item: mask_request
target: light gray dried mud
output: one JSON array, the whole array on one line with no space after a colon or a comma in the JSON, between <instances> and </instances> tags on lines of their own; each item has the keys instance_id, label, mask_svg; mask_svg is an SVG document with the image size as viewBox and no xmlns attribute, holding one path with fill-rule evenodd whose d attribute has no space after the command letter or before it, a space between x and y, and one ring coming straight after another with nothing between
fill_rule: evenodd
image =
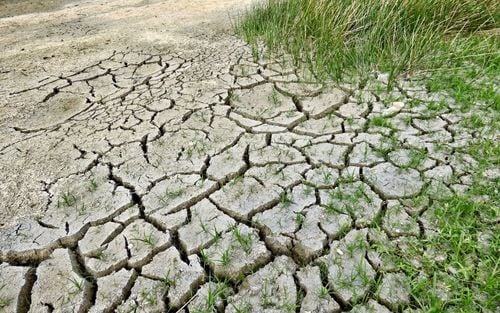
<instances>
[{"instance_id":1,"label":"light gray dried mud","mask_svg":"<svg viewBox=\"0 0 500 313\"><path fill-rule=\"evenodd\" d=\"M254 59L251 48L231 34L228 11L233 18L251 1L218 0L162 1L55 1L39 6L24 0L0 2L0 157L0 312L368 312L403 312L417 305L407 289L407 278L388 251L409 252L415 241L433 237L438 231L430 205L435 200L470 187L476 160L459 150L479 135L461 125L468 113L461 113L447 94L431 93L402 79L391 91L383 74L361 85L306 82L306 70L296 69L272 59ZM411 261L418 268L423 254L441 262L444 255L432 250L418 251ZM431 112L425 102L415 105L415 100L443 101L444 108ZM497 179L499 170L489 168L484 179ZM486 250L492 235L487 233L478 238Z\"/></svg>"}]
</instances>

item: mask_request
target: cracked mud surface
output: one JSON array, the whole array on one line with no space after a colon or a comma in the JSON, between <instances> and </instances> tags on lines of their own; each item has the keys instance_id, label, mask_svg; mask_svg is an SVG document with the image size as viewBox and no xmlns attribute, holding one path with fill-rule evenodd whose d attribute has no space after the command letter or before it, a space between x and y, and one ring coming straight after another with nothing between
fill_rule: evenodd
<instances>
[{"instance_id":1,"label":"cracked mud surface","mask_svg":"<svg viewBox=\"0 0 500 313\"><path fill-rule=\"evenodd\" d=\"M56 42L15 59L14 49L30 49L29 41L15 42L11 33L0 40L13 45L2 53L0 72L0 133L1 217L0 234L0 299L5 300L4 312L377 312L400 312L412 304L407 277L383 257L384 245L404 250L414 240L423 240L434 232L426 211L434 197L467 189L474 159L456 151L479 134L461 125L462 113L456 113L454 100L442 93L428 93L418 81L402 81L389 93L382 76L359 84L332 86L308 83L306 74L270 60L254 60L250 49L237 38L220 33L218 23L197 25L183 26L165 35L169 40L110 44L102 49L101 37L89 48L71 55L66 45L56 51L61 55L28 63L27 58L44 56ZM90 0L78 7L68 6L61 11L0 19L0 34L8 34L15 25L29 19L51 20L52 38L62 36L53 16L72 19L101 4ZM171 1L136 3L130 0L120 14L160 14ZM112 1L104 9L111 24L119 4ZM209 1L219 10L225 9L232 1ZM438 110L429 110L428 103L437 101L443 104ZM148 24L136 16L132 20L136 27ZM218 12L203 18L216 20L225 14ZM152 22L158 33L162 23ZM118 33L104 32L110 39Z\"/></svg>"}]
</instances>

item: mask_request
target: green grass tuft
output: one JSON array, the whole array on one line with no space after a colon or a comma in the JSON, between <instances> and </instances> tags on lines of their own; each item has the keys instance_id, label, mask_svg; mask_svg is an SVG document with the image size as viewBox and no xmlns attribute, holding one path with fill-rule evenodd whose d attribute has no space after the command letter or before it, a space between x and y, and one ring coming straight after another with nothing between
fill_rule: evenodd
<instances>
[{"instance_id":1,"label":"green grass tuft","mask_svg":"<svg viewBox=\"0 0 500 313\"><path fill-rule=\"evenodd\" d=\"M489 63L491 59L498 58L498 21L500 17L500 2L493 0L345 0L337 1L315 0L269 0L254 6L237 25L237 32L253 46L253 51L258 51L257 46L262 42L271 54L279 55L284 52L292 56L295 64L308 64L315 75L322 79L340 79L345 76L362 75L376 71L389 72L391 81L401 73L424 69L438 69L450 61L463 63L473 56L480 56L483 62Z\"/></svg>"}]
</instances>

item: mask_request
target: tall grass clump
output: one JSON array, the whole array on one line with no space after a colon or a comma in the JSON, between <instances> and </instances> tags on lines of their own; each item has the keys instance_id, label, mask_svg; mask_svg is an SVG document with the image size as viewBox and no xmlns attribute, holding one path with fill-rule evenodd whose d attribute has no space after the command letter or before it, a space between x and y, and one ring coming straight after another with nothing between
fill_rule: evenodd
<instances>
[{"instance_id":1,"label":"tall grass clump","mask_svg":"<svg viewBox=\"0 0 500 313\"><path fill-rule=\"evenodd\" d=\"M492 57L498 56L498 21L500 17L500 1L496 0L269 0L256 4L237 25L237 31L252 45L264 44L270 53L286 53L292 56L295 62L308 65L319 78L339 79L346 74L363 74L375 71L389 72L391 79L404 72L441 66L451 59L480 54ZM478 35L485 40L477 42Z\"/></svg>"}]
</instances>

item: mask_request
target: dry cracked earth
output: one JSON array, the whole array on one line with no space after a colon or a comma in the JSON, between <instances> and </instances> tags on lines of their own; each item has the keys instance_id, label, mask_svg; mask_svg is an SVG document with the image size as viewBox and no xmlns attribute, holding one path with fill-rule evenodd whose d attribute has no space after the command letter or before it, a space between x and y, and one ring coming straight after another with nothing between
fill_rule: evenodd
<instances>
[{"instance_id":1,"label":"dry cracked earth","mask_svg":"<svg viewBox=\"0 0 500 313\"><path fill-rule=\"evenodd\" d=\"M66 15L95 12L96 0L74 6L68 5L57 10L0 19L0 34L13 45L3 50L0 66L1 103L0 134L1 221L0 232L0 312L401 312L412 304L407 277L383 256L384 248L408 249L412 242L432 235L435 230L428 208L434 197L467 189L474 160L455 151L474 138L474 132L462 129L454 101L442 93L429 93L418 81L402 80L389 92L384 74L358 84L331 86L308 82L307 74L278 62L253 58L250 49L236 37L214 29L231 1L224 1L202 19L217 20L174 30L169 35L173 43L141 42L103 45L99 40L81 53L64 46L56 49L56 57L43 58L55 48L51 45L20 57L14 50L32 46L31 39L12 39L32 26L21 26L22 20L43 19L51 25L34 30L36 39L46 33L51 43L60 39ZM132 3L129 13L140 11L149 26L148 14L159 14L171 4L183 15L188 8L177 8L171 1ZM119 36L119 32L137 33L134 27L104 34L88 26L89 38ZM110 0L103 15L118 14ZM120 17L107 15L104 25ZM429 102L442 105L429 109Z\"/></svg>"}]
</instances>

